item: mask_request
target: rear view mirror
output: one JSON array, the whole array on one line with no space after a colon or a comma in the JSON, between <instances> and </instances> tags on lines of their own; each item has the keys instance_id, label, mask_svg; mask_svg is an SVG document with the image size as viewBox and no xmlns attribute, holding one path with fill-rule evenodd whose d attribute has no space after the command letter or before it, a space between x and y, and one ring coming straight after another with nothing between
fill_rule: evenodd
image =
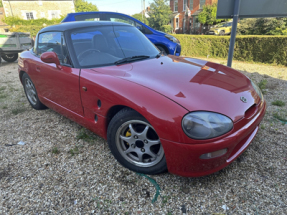
<instances>
[{"instance_id":1,"label":"rear view mirror","mask_svg":"<svg viewBox=\"0 0 287 215\"><path fill-rule=\"evenodd\" d=\"M46 52L41 55L41 60L46 63L55 63L57 67L57 68L61 69L61 67L59 59L56 53L54 52Z\"/></svg>"}]
</instances>

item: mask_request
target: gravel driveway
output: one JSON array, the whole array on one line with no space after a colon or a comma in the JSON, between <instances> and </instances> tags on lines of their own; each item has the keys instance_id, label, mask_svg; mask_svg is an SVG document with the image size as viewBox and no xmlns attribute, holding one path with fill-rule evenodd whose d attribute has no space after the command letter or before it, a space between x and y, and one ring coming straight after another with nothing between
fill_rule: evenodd
<instances>
[{"instance_id":1,"label":"gravel driveway","mask_svg":"<svg viewBox=\"0 0 287 215\"><path fill-rule=\"evenodd\" d=\"M17 63L9 63L3 62L0 68L0 123L0 214L183 214L287 214L287 208L287 125L283 123L287 118L287 68L238 62L234 62L233 67L242 71L261 85L265 92L265 98L268 104L267 112L256 137L245 153L229 166L217 173L202 178L184 178L167 173L155 176L139 175L124 168L116 162L109 150L106 141L98 137L75 123L51 110L37 111L31 108L28 103L18 77ZM22 140L26 145L17 145ZM278 99L275 106L271 104Z\"/></svg>"}]
</instances>

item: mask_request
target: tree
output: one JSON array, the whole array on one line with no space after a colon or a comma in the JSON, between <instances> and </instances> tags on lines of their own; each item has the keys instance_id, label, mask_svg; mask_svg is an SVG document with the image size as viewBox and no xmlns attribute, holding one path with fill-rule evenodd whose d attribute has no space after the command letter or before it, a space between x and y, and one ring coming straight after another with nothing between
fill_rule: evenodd
<instances>
[{"instance_id":1,"label":"tree","mask_svg":"<svg viewBox=\"0 0 287 215\"><path fill-rule=\"evenodd\" d=\"M250 18L248 19L243 19L240 21L240 25L238 27L238 32L239 34L248 35L287 35L287 18L261 18L253 19L255 18Z\"/></svg>"},{"instance_id":2,"label":"tree","mask_svg":"<svg viewBox=\"0 0 287 215\"><path fill-rule=\"evenodd\" d=\"M78 12L85 12L94 11L98 11L98 7L95 5L84 0L75 0L75 11Z\"/></svg>"},{"instance_id":3,"label":"tree","mask_svg":"<svg viewBox=\"0 0 287 215\"><path fill-rule=\"evenodd\" d=\"M3 6L2 0L0 0L0 7L4 7Z\"/></svg>"},{"instance_id":4,"label":"tree","mask_svg":"<svg viewBox=\"0 0 287 215\"><path fill-rule=\"evenodd\" d=\"M167 0L154 0L154 1L150 6L150 10L148 11L149 19L148 17L149 26L155 29L160 30L164 30L164 28L163 26L168 24L170 21L170 16L172 13L172 12L168 4L167 5Z\"/></svg>"},{"instance_id":5,"label":"tree","mask_svg":"<svg viewBox=\"0 0 287 215\"><path fill-rule=\"evenodd\" d=\"M217 7L217 3L215 3L211 5L204 5L203 7L203 11L199 13L198 17L198 21L202 24L214 25L223 21L225 20L221 19L216 19Z\"/></svg>"},{"instance_id":6,"label":"tree","mask_svg":"<svg viewBox=\"0 0 287 215\"><path fill-rule=\"evenodd\" d=\"M142 17L142 13L138 13L131 16L136 19L137 19L142 22L148 25L149 23L147 19L147 17L143 16L145 17Z\"/></svg>"}]
</instances>

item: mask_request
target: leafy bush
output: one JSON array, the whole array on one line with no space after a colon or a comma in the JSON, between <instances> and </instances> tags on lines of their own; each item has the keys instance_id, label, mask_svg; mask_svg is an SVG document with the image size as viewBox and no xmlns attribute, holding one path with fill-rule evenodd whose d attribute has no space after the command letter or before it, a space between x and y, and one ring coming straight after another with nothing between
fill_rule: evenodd
<instances>
[{"instance_id":1,"label":"leafy bush","mask_svg":"<svg viewBox=\"0 0 287 215\"><path fill-rule=\"evenodd\" d=\"M235 46L234 55L234 59L244 61L259 62L273 64L278 64L287 66L287 36L237 36ZM227 58L228 54L230 38L229 36L216 36L194 35L182 35L178 34L174 36L180 40L182 48L182 55L198 57L205 57L207 56L217 58Z\"/></svg>"},{"instance_id":2,"label":"leafy bush","mask_svg":"<svg viewBox=\"0 0 287 215\"><path fill-rule=\"evenodd\" d=\"M58 19L55 19L49 20L45 18L43 18L32 20L34 19L29 20L25 20L18 17L5 17L3 21L8 25L12 26L15 25L19 25L32 26L30 25L37 26L42 26L43 28L43 24L49 25L58 24L62 21L64 17L63 16Z\"/></svg>"},{"instance_id":3,"label":"leafy bush","mask_svg":"<svg viewBox=\"0 0 287 215\"><path fill-rule=\"evenodd\" d=\"M23 26L18 26L12 27L8 30L11 32L30 32L31 36L32 37L37 35L38 31L40 31L43 27L44 26L32 25L21 25Z\"/></svg>"},{"instance_id":4,"label":"leafy bush","mask_svg":"<svg viewBox=\"0 0 287 215\"><path fill-rule=\"evenodd\" d=\"M170 25L164 25L161 27L161 31L165 32L166 33L171 33L172 31L172 26Z\"/></svg>"}]
</instances>

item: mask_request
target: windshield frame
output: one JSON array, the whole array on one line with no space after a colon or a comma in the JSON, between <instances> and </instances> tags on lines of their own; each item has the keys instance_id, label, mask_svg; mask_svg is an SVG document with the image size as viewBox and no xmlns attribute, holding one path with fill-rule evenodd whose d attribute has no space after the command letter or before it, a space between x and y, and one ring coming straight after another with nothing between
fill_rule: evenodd
<instances>
[{"instance_id":1,"label":"windshield frame","mask_svg":"<svg viewBox=\"0 0 287 215\"><path fill-rule=\"evenodd\" d=\"M89 69L94 68L98 68L112 66L118 66L126 64L133 63L139 61L149 60L150 59L157 58L159 53L161 53L153 43L149 41L158 51L158 53L154 56L150 56L150 58L141 59L133 60L133 61L117 65L115 62L106 64L96 65L92 65L84 66L80 65L80 64L77 57L71 37L72 32L73 32L76 30L92 29L93 27L94 29L98 28L110 26L111 27L114 29L114 27L119 27L123 26L121 22L119 25L107 25L95 26L85 27L74 29L70 29L64 32L64 36L66 41L69 53L74 66L74 68L85 68ZM136 27L129 25L123 25L126 27L134 28L138 31L145 36L142 32L139 31Z\"/></svg>"}]
</instances>

